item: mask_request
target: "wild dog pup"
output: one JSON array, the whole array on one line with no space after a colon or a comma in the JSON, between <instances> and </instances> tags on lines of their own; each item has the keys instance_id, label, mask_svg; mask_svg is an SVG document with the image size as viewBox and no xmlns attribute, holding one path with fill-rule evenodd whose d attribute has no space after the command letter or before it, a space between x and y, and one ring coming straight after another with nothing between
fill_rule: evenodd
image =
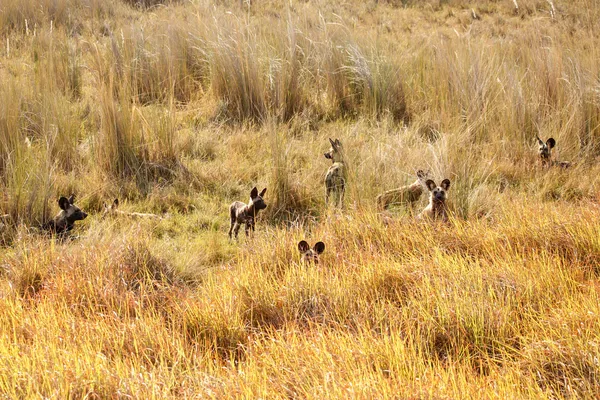
<instances>
[{"instance_id":1,"label":"wild dog pup","mask_svg":"<svg viewBox=\"0 0 600 400\"><path fill-rule=\"evenodd\" d=\"M103 204L103 217L114 215L120 215L127 216L135 218L143 218L162 219L162 217L158 215L150 213L129 212L118 210L119 202L118 198L113 201L112 205Z\"/></svg>"},{"instance_id":2,"label":"wild dog pup","mask_svg":"<svg viewBox=\"0 0 600 400\"><path fill-rule=\"evenodd\" d=\"M418 219L425 219L427 218L435 220L441 220L445 222L448 221L446 201L446 193L450 186L450 179L444 179L438 187L432 179L428 179L425 184L430 192L429 205L419 214Z\"/></svg>"},{"instance_id":3,"label":"wild dog pup","mask_svg":"<svg viewBox=\"0 0 600 400\"><path fill-rule=\"evenodd\" d=\"M551 151L554 146L555 148L556 142L554 138L550 138L544 143L538 136L537 138L539 146L538 152L540 156L541 162L543 167L558 166L564 168L570 167L571 163L566 161L558 161L552 160L552 156Z\"/></svg>"},{"instance_id":4,"label":"wild dog pup","mask_svg":"<svg viewBox=\"0 0 600 400\"><path fill-rule=\"evenodd\" d=\"M323 252L325 248L325 244L320 241L316 243L312 249L311 249L309 244L304 240L303 240L298 243L298 249L301 254L301 258L303 262L318 264L319 260L319 255Z\"/></svg>"},{"instance_id":5,"label":"wild dog pup","mask_svg":"<svg viewBox=\"0 0 600 400\"><path fill-rule=\"evenodd\" d=\"M65 197L60 197L58 203L61 210L54 218L53 220L49 221L43 225L43 229L48 230L53 233L63 235L71 231L73 228L76 221L85 219L87 217L87 213L83 212L80 208L74 205L74 195L72 194L68 199Z\"/></svg>"},{"instance_id":6,"label":"wild dog pup","mask_svg":"<svg viewBox=\"0 0 600 400\"><path fill-rule=\"evenodd\" d=\"M238 238L238 234L241 224L245 223L245 232L247 237L251 228L254 233L255 229L255 218L260 210L267 208L267 204L264 202L263 197L267 189L265 187L259 194L257 188L255 187L251 190L250 197L250 201L248 204L238 201L235 202L230 205L230 212L231 224L229 232L229 238L232 239L232 232L234 232L236 240Z\"/></svg>"},{"instance_id":7,"label":"wild dog pup","mask_svg":"<svg viewBox=\"0 0 600 400\"><path fill-rule=\"evenodd\" d=\"M333 163L329 168L326 174L325 180L326 192L326 203L329 204L330 196L334 196L334 205L342 208L345 191L345 186L347 179L347 172L346 170L342 145L338 138L334 141L333 141L330 137L331 149L326 153L324 153L325 158L331 159Z\"/></svg>"},{"instance_id":8,"label":"wild dog pup","mask_svg":"<svg viewBox=\"0 0 600 400\"><path fill-rule=\"evenodd\" d=\"M417 170L417 179L412 184L387 191L377 196L376 201L378 211L385 211L390 205L397 204L402 204L411 205L419 200L424 190L424 184L429 175L429 171Z\"/></svg>"}]
</instances>

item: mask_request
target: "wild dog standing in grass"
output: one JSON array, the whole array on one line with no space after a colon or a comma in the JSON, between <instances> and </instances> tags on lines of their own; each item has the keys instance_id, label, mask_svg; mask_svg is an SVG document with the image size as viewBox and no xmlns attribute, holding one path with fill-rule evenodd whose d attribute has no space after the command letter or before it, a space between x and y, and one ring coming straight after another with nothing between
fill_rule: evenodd
<instances>
[{"instance_id":1,"label":"wild dog standing in grass","mask_svg":"<svg viewBox=\"0 0 600 400\"><path fill-rule=\"evenodd\" d=\"M411 184L395 189L387 191L377 196L376 201L378 211L385 211L390 205L397 204L403 204L412 205L419 200L424 190L425 179L429 176L429 171L417 170L417 179Z\"/></svg>"},{"instance_id":2,"label":"wild dog standing in grass","mask_svg":"<svg viewBox=\"0 0 600 400\"><path fill-rule=\"evenodd\" d=\"M540 156L541 162L543 167L558 166L564 168L570 167L571 163L566 161L558 161L552 160L552 148L555 147L556 143L555 139L550 138L544 143L538 136L537 138L539 146L538 152Z\"/></svg>"},{"instance_id":3,"label":"wild dog standing in grass","mask_svg":"<svg viewBox=\"0 0 600 400\"><path fill-rule=\"evenodd\" d=\"M301 258L303 262L318 264L319 260L319 255L322 254L325 248L325 244L320 241L315 244L313 248L310 248L310 246L304 239L298 243L298 249L301 254Z\"/></svg>"},{"instance_id":4,"label":"wild dog standing in grass","mask_svg":"<svg viewBox=\"0 0 600 400\"><path fill-rule=\"evenodd\" d=\"M150 213L129 212L118 210L119 200L115 199L111 205L103 204L103 217L114 215L121 215L136 218L141 218L162 219L162 217L158 215Z\"/></svg>"},{"instance_id":5,"label":"wild dog standing in grass","mask_svg":"<svg viewBox=\"0 0 600 400\"><path fill-rule=\"evenodd\" d=\"M450 179L444 179L438 187L432 179L428 179L425 184L430 192L429 205L419 214L418 219L424 219L441 220L447 223L448 219L446 201L446 193L450 186Z\"/></svg>"},{"instance_id":6,"label":"wild dog standing in grass","mask_svg":"<svg viewBox=\"0 0 600 400\"><path fill-rule=\"evenodd\" d=\"M74 195L72 194L70 198L62 197L57 201L61 210L54 218L43 225L43 229L48 230L53 233L61 235L65 235L72 230L76 221L85 219L87 217L87 213L83 212L80 208L74 205Z\"/></svg>"},{"instance_id":7,"label":"wild dog standing in grass","mask_svg":"<svg viewBox=\"0 0 600 400\"><path fill-rule=\"evenodd\" d=\"M251 190L250 197L250 201L248 204L238 201L235 202L230 205L230 212L231 224L229 234L230 240L232 236L233 231L237 240L238 234L241 224L245 223L245 232L247 237L251 228L254 233L255 229L255 218L260 210L267 208L267 204L264 202L263 197L267 189L265 187L259 194L257 188L255 187Z\"/></svg>"},{"instance_id":8,"label":"wild dog standing in grass","mask_svg":"<svg viewBox=\"0 0 600 400\"><path fill-rule=\"evenodd\" d=\"M345 191L345 187L347 179L347 172L344 159L343 147L339 139L333 140L329 138L331 145L329 152L323 154L325 157L332 160L333 163L326 173L325 181L326 191L326 203L329 204L330 196L333 195L335 200L335 205L342 208Z\"/></svg>"}]
</instances>

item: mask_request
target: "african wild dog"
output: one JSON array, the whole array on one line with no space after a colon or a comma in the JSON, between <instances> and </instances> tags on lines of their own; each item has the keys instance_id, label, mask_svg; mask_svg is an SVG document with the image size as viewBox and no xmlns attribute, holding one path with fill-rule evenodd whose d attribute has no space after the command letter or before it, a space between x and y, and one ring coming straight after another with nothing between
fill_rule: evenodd
<instances>
[{"instance_id":1,"label":"african wild dog","mask_svg":"<svg viewBox=\"0 0 600 400\"><path fill-rule=\"evenodd\" d=\"M393 204L401 204L412 205L419 200L424 190L424 181L429 175L429 171L418 170L416 174L418 178L411 184L387 191L377 196L376 201L378 211L383 211Z\"/></svg>"},{"instance_id":2,"label":"african wild dog","mask_svg":"<svg viewBox=\"0 0 600 400\"><path fill-rule=\"evenodd\" d=\"M70 198L62 197L57 201L61 210L54 218L43 225L43 229L48 230L53 233L61 235L66 234L72 230L76 221L85 219L87 217L87 213L83 212L80 208L74 205L74 195L72 194Z\"/></svg>"},{"instance_id":3,"label":"african wild dog","mask_svg":"<svg viewBox=\"0 0 600 400\"><path fill-rule=\"evenodd\" d=\"M158 215L150 213L129 212L123 211L118 209L119 204L119 200L115 199L111 205L103 204L103 217L109 216L120 215L136 218L143 218L162 219L162 217Z\"/></svg>"},{"instance_id":4,"label":"african wild dog","mask_svg":"<svg viewBox=\"0 0 600 400\"><path fill-rule=\"evenodd\" d=\"M232 236L233 231L237 240L238 234L241 224L245 223L245 232L247 237L251 228L254 233L255 229L255 218L260 210L267 208L267 204L264 202L263 197L267 189L265 187L259 194L257 188L255 187L251 190L250 197L250 201L248 204L238 201L235 202L230 205L230 214L231 224L229 234L230 240Z\"/></svg>"},{"instance_id":5,"label":"african wild dog","mask_svg":"<svg viewBox=\"0 0 600 400\"><path fill-rule=\"evenodd\" d=\"M555 147L556 143L555 139L550 138L544 143L538 136L537 138L539 146L538 151L541 160L542 166L547 167L554 166L558 166L564 168L570 167L571 163L566 161L558 161L552 160L552 148Z\"/></svg>"},{"instance_id":6,"label":"african wild dog","mask_svg":"<svg viewBox=\"0 0 600 400\"><path fill-rule=\"evenodd\" d=\"M339 139L333 140L329 138L331 145L329 152L323 154L325 157L332 160L333 164L329 168L326 174L325 180L326 192L326 203L329 204L329 200L332 193L335 197L335 205L342 208L345 191L345 187L347 179L347 172L344 159L343 147Z\"/></svg>"},{"instance_id":7,"label":"african wild dog","mask_svg":"<svg viewBox=\"0 0 600 400\"><path fill-rule=\"evenodd\" d=\"M303 240L298 243L298 249L301 254L301 258L303 262L318 264L319 260L319 255L323 252L325 248L325 244L320 241L315 244L312 249L311 249L309 244L304 240Z\"/></svg>"},{"instance_id":8,"label":"african wild dog","mask_svg":"<svg viewBox=\"0 0 600 400\"><path fill-rule=\"evenodd\" d=\"M430 192L429 204L426 207L419 215L419 219L423 219L427 218L435 220L439 219L445 222L448 220L446 200L446 193L450 186L450 179L444 179L438 187L433 180L429 179L425 183Z\"/></svg>"}]
</instances>

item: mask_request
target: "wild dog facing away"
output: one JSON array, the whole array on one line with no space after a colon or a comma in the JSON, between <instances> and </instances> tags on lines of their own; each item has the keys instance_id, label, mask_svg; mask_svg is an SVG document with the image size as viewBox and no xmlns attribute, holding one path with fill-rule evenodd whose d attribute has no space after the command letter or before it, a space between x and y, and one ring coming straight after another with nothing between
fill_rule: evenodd
<instances>
[{"instance_id":1,"label":"wild dog facing away","mask_svg":"<svg viewBox=\"0 0 600 400\"><path fill-rule=\"evenodd\" d=\"M400 188L389 190L377 196L376 201L378 211L384 211L390 206L398 204L399 205L409 205L411 206L419 200L424 190L425 181L429 176L429 171L418 170L416 174L417 178L412 184L400 187Z\"/></svg>"},{"instance_id":2,"label":"wild dog facing away","mask_svg":"<svg viewBox=\"0 0 600 400\"><path fill-rule=\"evenodd\" d=\"M145 218L156 219L160 220L164 218L156 214L149 213L129 212L123 211L118 209L119 205L119 201L117 197L112 204L108 205L105 202L103 205L103 217L119 215L135 218Z\"/></svg>"},{"instance_id":3,"label":"wild dog facing away","mask_svg":"<svg viewBox=\"0 0 600 400\"><path fill-rule=\"evenodd\" d=\"M238 234L241 224L245 224L245 232L247 237L249 234L249 230L255 231L255 218L260 210L267 208L267 204L264 202L263 197L267 189L265 188L259 193L255 186L250 193L250 201L248 204L238 201L235 202L230 205L230 217L231 221L230 229L228 234L230 239L232 238L232 232L234 232L236 240L238 238Z\"/></svg>"},{"instance_id":4,"label":"wild dog facing away","mask_svg":"<svg viewBox=\"0 0 600 400\"><path fill-rule=\"evenodd\" d=\"M560 161L552 160L552 148L555 148L556 143L555 139L551 137L544 143L538 136L537 138L539 146L538 151L541 160L542 166L547 167L554 166L558 166L562 168L567 168L571 166L571 163L566 161Z\"/></svg>"},{"instance_id":5,"label":"wild dog facing away","mask_svg":"<svg viewBox=\"0 0 600 400\"><path fill-rule=\"evenodd\" d=\"M87 213L83 212L80 208L74 205L74 195L72 194L68 199L65 197L60 197L58 203L61 210L54 218L43 225L43 229L50 231L52 233L62 235L66 234L72 230L76 221L85 219L87 217Z\"/></svg>"},{"instance_id":6,"label":"wild dog facing away","mask_svg":"<svg viewBox=\"0 0 600 400\"><path fill-rule=\"evenodd\" d=\"M327 153L324 153L325 158L331 159L333 163L329 168L326 174L325 180L326 192L326 203L329 204L330 198L333 195L335 206L342 208L344 198L346 181L347 181L347 172L344 158L343 147L339 139L335 139L335 141L330 138L331 147Z\"/></svg>"},{"instance_id":7,"label":"wild dog facing away","mask_svg":"<svg viewBox=\"0 0 600 400\"><path fill-rule=\"evenodd\" d=\"M325 245L322 241L316 242L312 249L310 246L304 239L298 243L298 249L301 254L301 258L303 262L318 264L319 262L319 258L320 254L322 254L325 249Z\"/></svg>"},{"instance_id":8,"label":"wild dog facing away","mask_svg":"<svg viewBox=\"0 0 600 400\"><path fill-rule=\"evenodd\" d=\"M450 179L444 179L438 187L433 180L429 179L426 182L426 186L430 192L429 203L423 211L419 214L418 219L424 219L441 220L445 222L448 220L446 201L447 194L445 193L449 190L450 184Z\"/></svg>"}]
</instances>

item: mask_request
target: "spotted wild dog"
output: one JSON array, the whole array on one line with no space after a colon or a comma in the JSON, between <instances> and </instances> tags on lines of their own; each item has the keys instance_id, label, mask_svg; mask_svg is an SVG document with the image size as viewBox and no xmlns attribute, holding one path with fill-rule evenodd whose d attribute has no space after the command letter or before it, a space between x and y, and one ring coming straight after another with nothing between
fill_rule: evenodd
<instances>
[{"instance_id":1,"label":"spotted wild dog","mask_svg":"<svg viewBox=\"0 0 600 400\"><path fill-rule=\"evenodd\" d=\"M342 207L345 191L345 187L347 179L347 172L344 158L343 147L339 139L333 141L330 137L331 149L326 153L324 153L325 158L331 159L333 163L329 168L326 174L325 180L326 192L326 203L329 204L330 198L333 194L336 207Z\"/></svg>"},{"instance_id":2,"label":"spotted wild dog","mask_svg":"<svg viewBox=\"0 0 600 400\"><path fill-rule=\"evenodd\" d=\"M43 225L43 229L47 230L55 234L64 235L72 230L76 221L85 219L87 217L87 213L83 212L80 208L74 205L74 195L72 194L68 199L65 197L59 197L58 203L61 210L54 218Z\"/></svg>"},{"instance_id":3,"label":"spotted wild dog","mask_svg":"<svg viewBox=\"0 0 600 400\"><path fill-rule=\"evenodd\" d=\"M309 244L304 240L303 240L298 243L298 249L301 254L301 258L303 262L318 264L319 262L319 258L320 254L322 254L325 249L325 245L322 241L316 242L312 249Z\"/></svg>"},{"instance_id":4,"label":"spotted wild dog","mask_svg":"<svg viewBox=\"0 0 600 400\"><path fill-rule=\"evenodd\" d=\"M412 184L400 187L400 188L389 190L377 196L376 199L377 207L378 211L385 211L390 205L401 204L412 205L419 200L424 190L424 184L429 175L429 171L418 170L416 174L417 178Z\"/></svg>"},{"instance_id":5,"label":"spotted wild dog","mask_svg":"<svg viewBox=\"0 0 600 400\"><path fill-rule=\"evenodd\" d=\"M429 203L423 211L419 214L418 219L424 219L441 220L445 222L448 220L446 200L446 193L449 189L450 185L450 179L444 179L438 187L432 179L428 179L425 183L430 192Z\"/></svg>"},{"instance_id":6,"label":"spotted wild dog","mask_svg":"<svg viewBox=\"0 0 600 400\"><path fill-rule=\"evenodd\" d=\"M542 166L547 167L554 166L558 166L562 168L567 168L571 166L571 163L566 161L560 161L552 160L552 148L554 148L556 144L555 138L549 138L545 143L537 136L538 143L539 145L538 152L541 160Z\"/></svg>"},{"instance_id":7,"label":"spotted wild dog","mask_svg":"<svg viewBox=\"0 0 600 400\"><path fill-rule=\"evenodd\" d=\"M231 224L229 234L230 240L232 236L233 231L237 240L238 234L241 224L245 224L245 232L247 237L249 234L249 230L255 231L255 218L260 210L267 208L267 204L264 202L263 197L267 189L265 187L259 194L257 189L255 186L250 193L250 201L248 204L238 201L235 202L230 205L230 214Z\"/></svg>"},{"instance_id":8,"label":"spotted wild dog","mask_svg":"<svg viewBox=\"0 0 600 400\"><path fill-rule=\"evenodd\" d=\"M118 215L122 215L128 217L139 218L162 219L162 217L158 215L150 213L129 212L123 211L118 209L119 205L119 201L117 197L112 204L108 205L105 203L103 203L103 217Z\"/></svg>"}]
</instances>

